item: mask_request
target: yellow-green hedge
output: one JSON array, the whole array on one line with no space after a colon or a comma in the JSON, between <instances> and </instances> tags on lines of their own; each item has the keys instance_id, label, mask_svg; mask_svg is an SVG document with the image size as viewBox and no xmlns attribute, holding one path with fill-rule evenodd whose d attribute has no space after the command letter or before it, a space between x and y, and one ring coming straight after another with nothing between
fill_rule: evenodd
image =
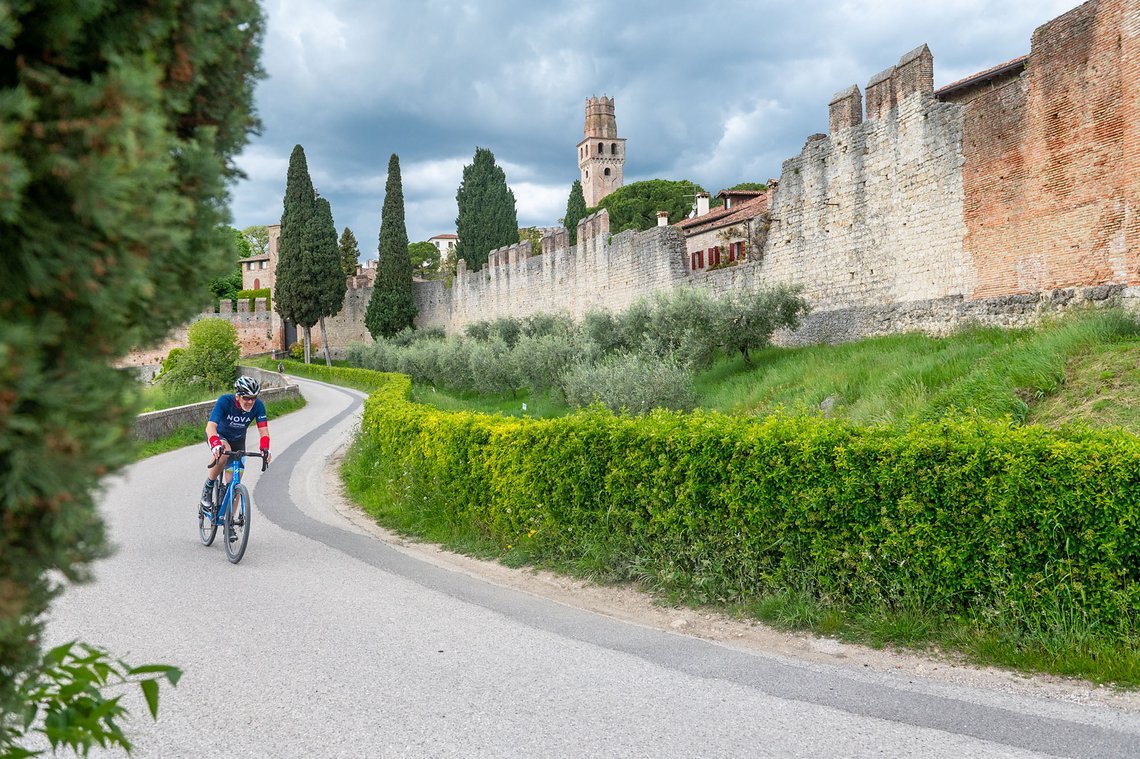
<instances>
[{"instance_id":1,"label":"yellow-green hedge","mask_svg":"<svg viewBox=\"0 0 1140 759\"><path fill-rule=\"evenodd\" d=\"M504 546L526 544L535 557L597 561L619 575L651 578L667 587L684 588L715 600L745 600L757 593L792 587L835 601L888 605L912 603L943 612L1033 626L1077 614L1094 628L1124 634L1135 632L1140 598L1140 439L1119 433L1060 431L975 420L932 423L903 430L804 417L751 420L712 413L658 413L635 419L595 411L552 420L524 420L470 413L446 413L408 402L408 377L320 367L324 371L376 387L366 404L362 426L389 471L400 473L388 486L392 495L417 508L446 510L450 518L477 526Z\"/></svg>"}]
</instances>

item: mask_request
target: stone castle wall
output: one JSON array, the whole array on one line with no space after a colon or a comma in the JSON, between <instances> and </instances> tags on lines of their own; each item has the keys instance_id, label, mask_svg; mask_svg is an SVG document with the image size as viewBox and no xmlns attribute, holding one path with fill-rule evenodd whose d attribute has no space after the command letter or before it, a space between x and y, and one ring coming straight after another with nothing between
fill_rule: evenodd
<instances>
[{"instance_id":1,"label":"stone castle wall","mask_svg":"<svg viewBox=\"0 0 1140 759\"><path fill-rule=\"evenodd\" d=\"M878 111L869 97L867 120L860 119L857 87L850 88L832 101L831 135L809 140L799 155L784 162L771 213L771 225L762 260L767 280L801 285L816 311L934 299L973 292L973 268L964 247L962 170L963 108L936 101L930 84L908 94L895 93L899 101L894 107ZM890 73L878 85L892 87Z\"/></svg>"},{"instance_id":2,"label":"stone castle wall","mask_svg":"<svg viewBox=\"0 0 1140 759\"><path fill-rule=\"evenodd\" d=\"M268 353L279 347L283 340L283 324L276 312L268 310L266 298L255 298L253 311L249 310L249 300L238 300L236 311L231 300L220 300L218 312L204 311L170 334L162 343L132 352L119 364L124 367L145 368L158 368L171 350L176 347L186 347L188 343L187 334L191 325L204 318L219 318L227 320L235 327L242 357Z\"/></svg>"}]
</instances>

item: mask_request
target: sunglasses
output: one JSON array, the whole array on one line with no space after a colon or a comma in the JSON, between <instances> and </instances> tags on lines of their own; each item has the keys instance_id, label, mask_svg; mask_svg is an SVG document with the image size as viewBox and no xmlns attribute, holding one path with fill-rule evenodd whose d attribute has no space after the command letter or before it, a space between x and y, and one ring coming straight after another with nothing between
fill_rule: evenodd
<instances>
[{"instance_id":1,"label":"sunglasses","mask_svg":"<svg viewBox=\"0 0 1140 759\"><path fill-rule=\"evenodd\" d=\"M256 400L256 396L240 394L237 396L240 400L247 401L252 401Z\"/></svg>"}]
</instances>

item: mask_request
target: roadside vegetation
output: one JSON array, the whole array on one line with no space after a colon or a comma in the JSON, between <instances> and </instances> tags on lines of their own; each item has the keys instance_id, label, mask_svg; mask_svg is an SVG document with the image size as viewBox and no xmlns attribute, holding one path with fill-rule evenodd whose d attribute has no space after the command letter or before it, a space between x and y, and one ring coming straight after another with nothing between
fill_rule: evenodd
<instances>
[{"instance_id":1,"label":"roadside vegetation","mask_svg":"<svg viewBox=\"0 0 1140 759\"><path fill-rule=\"evenodd\" d=\"M205 416L203 414L203 422L185 425L176 429L169 435L153 441L138 443L135 453L136 461L173 450L204 442ZM271 421L304 407L306 403L305 398L298 398L269 401L265 404L268 415Z\"/></svg>"},{"instance_id":2,"label":"roadside vegetation","mask_svg":"<svg viewBox=\"0 0 1140 759\"><path fill-rule=\"evenodd\" d=\"M451 412L474 458L450 475L416 473L378 434L362 433L342 472L352 497L384 526L455 550L516 566L537 565L600 582L632 582L670 604L709 606L784 629L805 630L877 646L903 646L955 659L1072 676L1127 687L1140 686L1140 637L1136 603L1140 592L1140 548L1124 523L1136 517L1136 478L1117 469L1135 457L1140 388L1140 331L1134 318L1112 310L1077 314L1025 330L968 328L944 339L902 334L837 346L753 349L748 356L719 349L693 363L665 350L678 365L691 367L695 407L725 414L737 424L786 425L791 442L815 429L825 438L811 446L826 458L870 444L888 446L862 458L849 477L796 496L818 504L782 541L847 539L847 549L827 541L835 567L851 566L850 587L832 582L829 566L791 572L781 563L751 576L749 565L775 550L771 544L728 560L720 552L739 540L718 531L738 507L687 516L685 505L731 497L719 470L753 466L749 455L727 464L697 442L643 455L646 460L713 455L679 474L671 469L623 475L622 445L634 445L657 426L690 417L617 415L644 429L620 425L596 439L590 425L612 426L599 408L577 413L558 383L540 390L526 385L484 394L420 381L408 392L412 402ZM542 430L503 428L522 450L542 449L541 465L524 478L538 494L549 469L565 472L555 514L531 504L483 503L464 478L483 456L495 465L480 477L508 476L517 454L497 449L499 432L485 438L477 418L532 417ZM668 530L615 522L568 542L546 534L597 499L624 498L618 482L632 483L631 500L605 507L605 521L641 502L656 516L658 508L673 508L690 529L668 549L667 560L637 540L638 530ZM1011 590L1006 602L984 601L977 591L1025 572L1024 587L1050 588L1045 605ZM528 325L499 322L469 329L469 343L522 342ZM414 376L416 363L398 348L458 339L406 334L375 349ZM1029 556L1013 560L1010 542L1033 546L1032 555L1062 554L1033 581ZM743 496L745 513L788 496L780 489ZM675 493L653 507L660 479L675 475ZM562 418L580 431L556 445L549 442ZM600 461L576 447L593 440L610 440ZM692 420L701 430L723 424L699 409ZM765 531L787 530L788 511L777 511ZM979 530L992 538L1017 523L1016 533L983 548ZM1122 477L1112 494L1095 495L1099 480ZM881 552L895 563L857 568ZM1085 560L1093 574L1070 585ZM1028 468L996 491L1011 468ZM854 435L850 444L827 443L835 435ZM594 485L576 485L592 467ZM1105 528L1104 542L1081 543ZM779 487L810 477L807 468ZM1054 571L1062 565L1072 574L1062 580ZM354 374L362 390L373 381Z\"/></svg>"}]
</instances>

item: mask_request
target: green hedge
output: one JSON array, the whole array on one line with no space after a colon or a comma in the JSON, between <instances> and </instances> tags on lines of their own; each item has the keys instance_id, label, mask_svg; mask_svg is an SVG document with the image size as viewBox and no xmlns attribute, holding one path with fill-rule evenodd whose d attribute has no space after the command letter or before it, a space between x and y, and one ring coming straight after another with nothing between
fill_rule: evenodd
<instances>
[{"instance_id":1,"label":"green hedge","mask_svg":"<svg viewBox=\"0 0 1140 759\"><path fill-rule=\"evenodd\" d=\"M647 578L666 588L694 590L709 600L736 601L793 586L828 601L894 606L908 604L983 621L1033 627L1076 614L1105 635L1133 635L1140 605L1140 439L1120 433L1057 431L977 420L932 422L905 430L859 426L832 419L776 417L756 421L703 412L688 414L661 412L634 419L597 411L551 420L523 420L470 413L444 413L408 402L409 378L357 370L318 367L318 374L376 388L367 402L361 429L380 456L376 466L399 475L380 483L392 497L476 526L504 547L525 545L533 557L555 561L587 559L617 576Z\"/></svg>"}]
</instances>

